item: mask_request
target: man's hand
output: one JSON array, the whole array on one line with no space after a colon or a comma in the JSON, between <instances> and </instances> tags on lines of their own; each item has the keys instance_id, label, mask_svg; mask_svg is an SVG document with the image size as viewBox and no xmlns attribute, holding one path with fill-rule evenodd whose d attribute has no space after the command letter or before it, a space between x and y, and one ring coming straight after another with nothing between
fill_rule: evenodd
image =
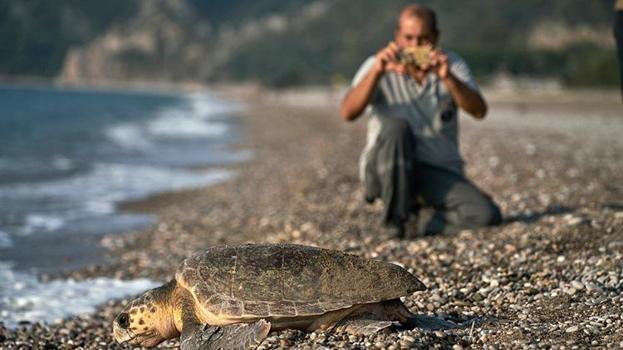
<instances>
[{"instance_id":1,"label":"man's hand","mask_svg":"<svg viewBox=\"0 0 623 350\"><path fill-rule=\"evenodd\" d=\"M429 68L431 71L435 72L441 81L445 84L457 105L462 109L469 113L477 119L481 119L484 118L487 112L487 106L485 100L479 92L471 88L458 78L450 71L448 59L447 55L442 51L437 49L431 52L431 64Z\"/></svg>"},{"instance_id":2,"label":"man's hand","mask_svg":"<svg viewBox=\"0 0 623 350\"><path fill-rule=\"evenodd\" d=\"M430 69L436 73L441 80L448 78L449 68L448 57L444 52L438 49L436 49L431 52L431 62Z\"/></svg>"},{"instance_id":3,"label":"man's hand","mask_svg":"<svg viewBox=\"0 0 623 350\"><path fill-rule=\"evenodd\" d=\"M404 64L400 64L397 59L400 48L395 42L390 42L387 46L379 51L375 56L374 66L368 72L358 83L349 90L345 96L340 109L340 113L343 119L347 121L351 121L356 119L362 114L369 102L375 89L377 83L386 72L394 71L400 74L406 74L406 68Z\"/></svg>"},{"instance_id":4,"label":"man's hand","mask_svg":"<svg viewBox=\"0 0 623 350\"><path fill-rule=\"evenodd\" d=\"M382 74L391 71L393 71L399 74L407 74L407 66L404 64L398 63L398 55L401 49L396 43L392 41L384 48L379 51L375 56L376 60L374 68L377 72Z\"/></svg>"}]
</instances>

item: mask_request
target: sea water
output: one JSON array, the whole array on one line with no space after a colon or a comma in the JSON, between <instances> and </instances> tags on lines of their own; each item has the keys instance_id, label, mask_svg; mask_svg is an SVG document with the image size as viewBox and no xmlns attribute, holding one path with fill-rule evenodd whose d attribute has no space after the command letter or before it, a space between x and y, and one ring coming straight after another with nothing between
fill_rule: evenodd
<instances>
[{"instance_id":1,"label":"sea water","mask_svg":"<svg viewBox=\"0 0 623 350\"><path fill-rule=\"evenodd\" d=\"M123 201L141 199L160 192L201 187L231 178L232 172L217 168L224 164L245 159L249 153L229 149L237 136L236 127L241 106L222 101L204 93L158 93L30 88L0 86L0 322L12 327L21 321L35 322L40 321L51 322L74 314L92 311L94 306L107 300L141 292L158 284L148 280L126 281L104 278L83 281L63 280L42 283L36 278L39 273L74 268L90 263L103 263L105 258L99 243L100 235L142 228L154 223L154 218L149 215L119 213L116 206Z\"/></svg>"}]
</instances>

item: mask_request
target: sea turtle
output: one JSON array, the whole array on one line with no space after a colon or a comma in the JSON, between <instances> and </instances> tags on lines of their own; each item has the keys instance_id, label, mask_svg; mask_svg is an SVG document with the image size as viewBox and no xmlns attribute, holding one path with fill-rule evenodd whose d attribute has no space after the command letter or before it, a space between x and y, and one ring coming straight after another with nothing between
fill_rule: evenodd
<instances>
[{"instance_id":1,"label":"sea turtle","mask_svg":"<svg viewBox=\"0 0 623 350\"><path fill-rule=\"evenodd\" d=\"M339 251L292 244L249 244L245 245L213 247L184 260L177 269L174 279L160 287L148 291L131 302L112 322L115 340L149 347L179 336L182 350L199 349L244 349L257 346L271 330L293 328L308 331L327 329L363 334L369 334L388 327L397 322L407 324L413 316L398 298L426 288L420 280L398 265L360 257Z\"/></svg>"}]
</instances>

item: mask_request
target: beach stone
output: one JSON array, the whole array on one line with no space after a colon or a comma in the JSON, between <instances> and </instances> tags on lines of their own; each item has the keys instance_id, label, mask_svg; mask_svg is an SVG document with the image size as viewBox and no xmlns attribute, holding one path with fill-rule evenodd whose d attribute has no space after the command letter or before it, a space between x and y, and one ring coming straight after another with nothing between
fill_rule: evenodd
<instances>
[{"instance_id":1,"label":"beach stone","mask_svg":"<svg viewBox=\"0 0 623 350\"><path fill-rule=\"evenodd\" d=\"M568 333L572 333L576 332L580 329L579 326L572 326L570 327L565 329L565 332Z\"/></svg>"},{"instance_id":2,"label":"beach stone","mask_svg":"<svg viewBox=\"0 0 623 350\"><path fill-rule=\"evenodd\" d=\"M407 334L401 336L401 340L402 340L406 343L413 343L415 342L415 338Z\"/></svg>"},{"instance_id":3,"label":"beach stone","mask_svg":"<svg viewBox=\"0 0 623 350\"><path fill-rule=\"evenodd\" d=\"M580 217L570 215L566 215L568 216L565 216L565 220L566 220L568 225L571 226L576 226L581 224L585 224L590 222L590 220Z\"/></svg>"},{"instance_id":4,"label":"beach stone","mask_svg":"<svg viewBox=\"0 0 623 350\"><path fill-rule=\"evenodd\" d=\"M572 295L576 294L577 291L578 290L572 287L568 288L565 288L564 290L566 294Z\"/></svg>"},{"instance_id":5,"label":"beach stone","mask_svg":"<svg viewBox=\"0 0 623 350\"><path fill-rule=\"evenodd\" d=\"M623 248L623 240L613 241L608 243L607 247L610 249L614 250L615 249L619 249Z\"/></svg>"},{"instance_id":6,"label":"beach stone","mask_svg":"<svg viewBox=\"0 0 623 350\"><path fill-rule=\"evenodd\" d=\"M591 292L598 293L602 292L602 288L599 286L593 283L586 283L585 286L587 290Z\"/></svg>"}]
</instances>

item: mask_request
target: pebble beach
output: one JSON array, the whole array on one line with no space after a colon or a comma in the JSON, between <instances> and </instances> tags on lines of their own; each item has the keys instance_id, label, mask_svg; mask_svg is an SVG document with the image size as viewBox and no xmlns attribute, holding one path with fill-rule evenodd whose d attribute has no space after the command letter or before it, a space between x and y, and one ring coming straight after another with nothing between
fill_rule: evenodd
<instances>
[{"instance_id":1,"label":"pebble beach","mask_svg":"<svg viewBox=\"0 0 623 350\"><path fill-rule=\"evenodd\" d=\"M458 328L442 330L394 330L365 337L327 332L306 333L293 330L274 332L260 344L259 349L396 349L623 348L623 118L623 108L616 98L596 94L574 98L533 96L529 99L499 97L490 99L490 113L485 121L473 121L467 114L461 117L461 147L468 177L492 196L500 206L506 221L499 227L463 231L455 235L426 237L410 240L384 239L380 222L381 203L366 205L358 175L358 158L365 141L365 119L348 124L339 118L337 94L257 92L233 97L247 103L241 128L242 139L234 148L253 153L249 160L223 167L234 174L233 179L204 188L163 194L142 201L123 203L124 211L155 214L159 221L147 230L105 236L100 242L113 259L111 264L89 266L40 278L49 279L70 277L79 280L103 276L124 279L148 278L163 283L171 279L179 262L194 252L213 245L259 242L304 244L345 251L362 256L400 264L416 276L429 288L403 299L413 313L438 317L456 323ZM73 317L54 324L23 324L13 330L0 325L0 349L133 349L130 345L117 345L112 336L112 320L131 298L112 300L98 307L95 313ZM177 340L162 343L159 348L178 348Z\"/></svg>"}]
</instances>

